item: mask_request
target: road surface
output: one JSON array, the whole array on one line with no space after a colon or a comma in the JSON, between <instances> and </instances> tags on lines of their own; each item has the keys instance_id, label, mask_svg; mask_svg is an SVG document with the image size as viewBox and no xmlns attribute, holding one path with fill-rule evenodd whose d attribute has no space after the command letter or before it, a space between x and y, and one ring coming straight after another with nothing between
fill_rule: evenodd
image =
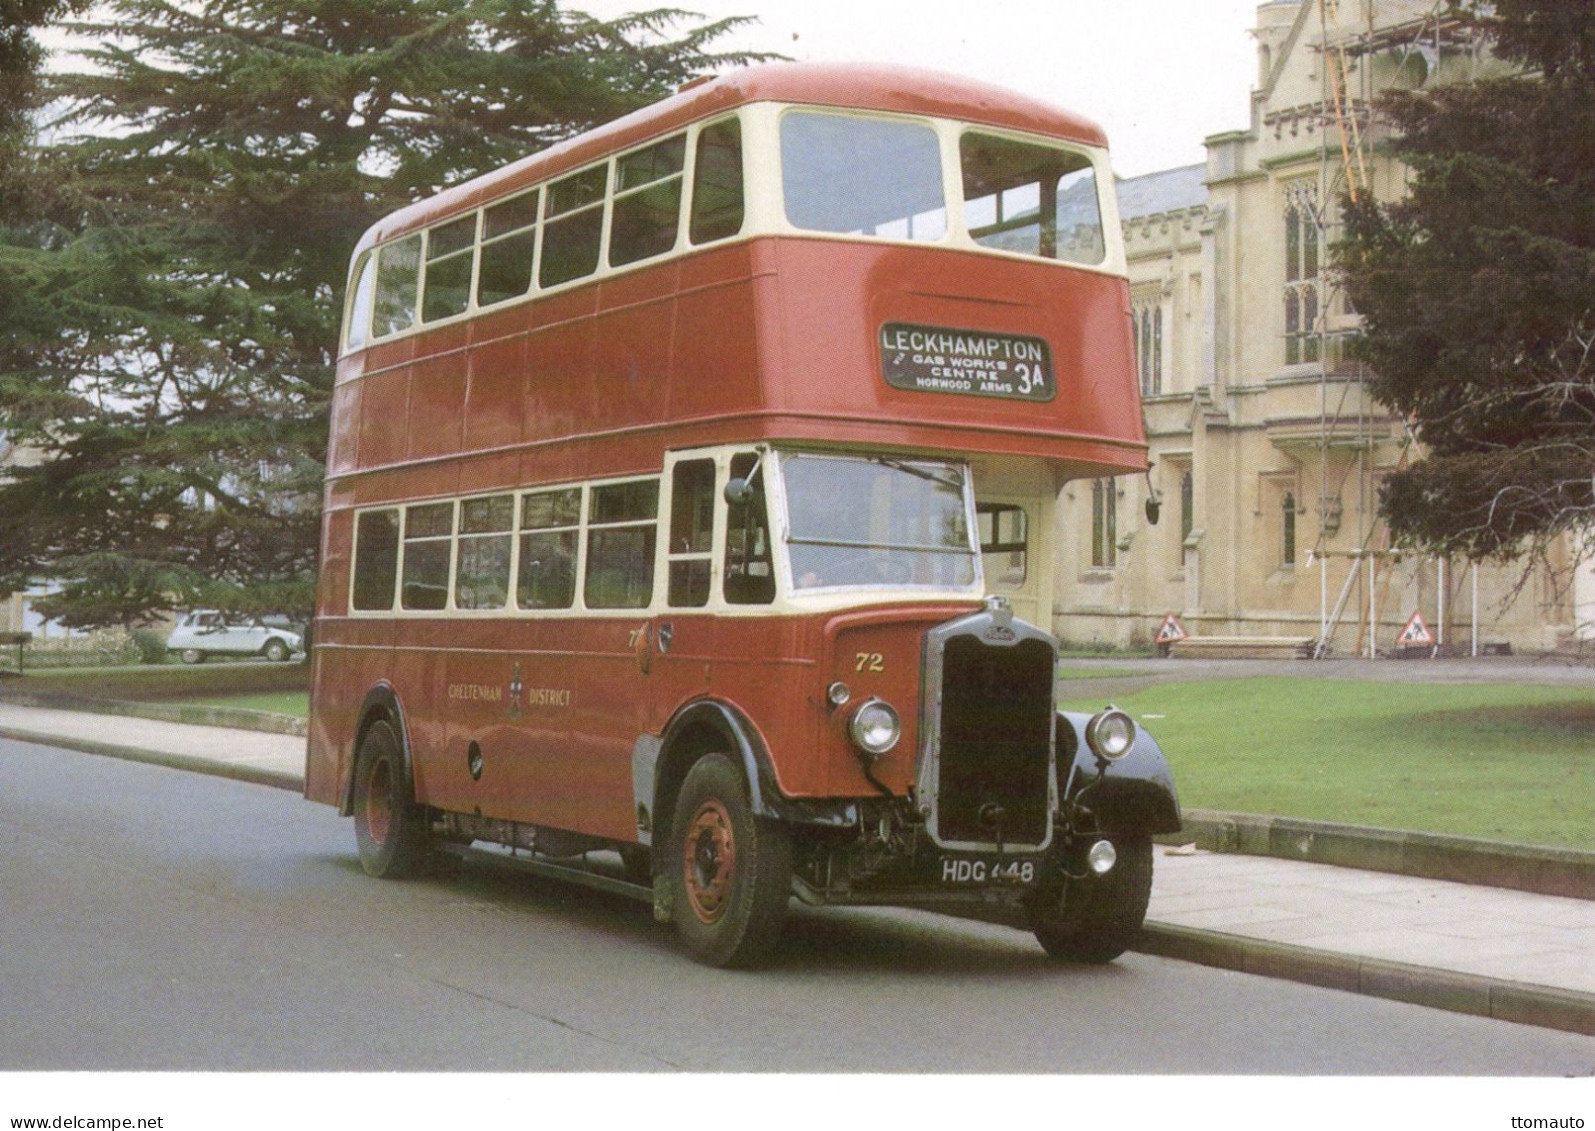
<instances>
[{"instance_id":1,"label":"road surface","mask_svg":"<svg viewBox=\"0 0 1595 1131\"><path fill-rule=\"evenodd\" d=\"M372 881L359 871L349 821L281 790L0 739L0 1070L21 1070L681 1072L1411 1075L1587 1075L1595 1070L1595 1040L1132 954L1102 969L1052 966L1027 934L901 910L796 910L772 966L749 974L712 971L688 962L644 906L526 876L485 861L407 882Z\"/></svg>"}]
</instances>

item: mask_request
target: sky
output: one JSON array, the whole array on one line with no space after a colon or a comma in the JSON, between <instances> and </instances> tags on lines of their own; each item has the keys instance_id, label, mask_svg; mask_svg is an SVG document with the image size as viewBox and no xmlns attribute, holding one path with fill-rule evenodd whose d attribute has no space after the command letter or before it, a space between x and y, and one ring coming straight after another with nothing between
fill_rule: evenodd
<instances>
[{"instance_id":1,"label":"sky","mask_svg":"<svg viewBox=\"0 0 1595 1131\"><path fill-rule=\"evenodd\" d=\"M769 0L669 0L670 5L714 19L735 15L756 16L759 22L724 39L718 46L775 52L803 61L867 61L928 67L1003 85L1094 119L1107 130L1117 173L1128 176L1204 161L1203 137L1247 126L1249 93L1256 76L1256 47L1250 35L1259 0ZM563 4L604 19L664 4L633 0L570 0Z\"/></svg>"}]
</instances>

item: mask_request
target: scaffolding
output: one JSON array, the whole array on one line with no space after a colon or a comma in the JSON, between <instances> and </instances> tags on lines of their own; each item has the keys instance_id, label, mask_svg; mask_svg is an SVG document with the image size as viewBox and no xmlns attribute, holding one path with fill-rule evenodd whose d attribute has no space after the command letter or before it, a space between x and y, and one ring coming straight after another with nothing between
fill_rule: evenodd
<instances>
[{"instance_id":1,"label":"scaffolding","mask_svg":"<svg viewBox=\"0 0 1595 1131\"><path fill-rule=\"evenodd\" d=\"M1342 343L1357 327L1337 280L1332 276L1320 282L1314 327L1319 373L1319 530L1308 560L1318 562L1320 573L1320 627L1314 658L1327 656L1354 586L1362 580L1368 619L1358 618L1357 654L1377 655L1378 611L1402 554L1389 546L1376 513L1378 427L1400 426L1375 410L1365 393L1366 372L1360 360L1346 360ZM1390 76L1414 76L1419 86L1438 70L1442 56L1465 53L1476 60L1481 41L1475 26L1440 0L1316 0L1321 101L1317 109L1320 142L1316 205L1312 212L1320 248L1327 248L1336 234L1336 202L1343 196L1353 204L1374 195L1374 152L1378 138L1373 112L1376 58L1388 57ZM1354 477L1357 496L1353 549L1332 548L1328 542L1341 532L1345 493ZM1339 599L1330 606L1330 561L1344 558L1349 565ZM1438 559L1438 628L1444 639L1446 608L1446 562ZM1404 428L1398 460L1404 464L1413 444L1410 429ZM1342 12L1354 3L1359 12Z\"/></svg>"}]
</instances>

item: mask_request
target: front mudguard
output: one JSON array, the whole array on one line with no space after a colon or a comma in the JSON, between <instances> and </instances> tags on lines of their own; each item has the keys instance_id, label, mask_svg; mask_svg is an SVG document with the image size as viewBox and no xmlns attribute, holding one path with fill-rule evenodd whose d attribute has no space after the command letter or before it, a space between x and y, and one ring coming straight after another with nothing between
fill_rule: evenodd
<instances>
[{"instance_id":1,"label":"front mudguard","mask_svg":"<svg viewBox=\"0 0 1595 1131\"><path fill-rule=\"evenodd\" d=\"M1059 792L1064 812L1075 823L1094 819L1098 832L1151 835L1178 832L1181 828L1180 806L1171 769L1155 739L1139 726L1130 753L1115 762L1105 763L1092 752L1084 738L1090 714L1059 711L1056 722L1057 755L1059 771Z\"/></svg>"}]
</instances>

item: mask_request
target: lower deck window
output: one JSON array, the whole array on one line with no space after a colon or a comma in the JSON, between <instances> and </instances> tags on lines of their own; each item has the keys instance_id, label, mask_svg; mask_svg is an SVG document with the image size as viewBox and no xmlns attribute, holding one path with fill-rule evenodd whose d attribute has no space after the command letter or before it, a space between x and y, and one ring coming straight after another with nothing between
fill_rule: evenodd
<instances>
[{"instance_id":1,"label":"lower deck window","mask_svg":"<svg viewBox=\"0 0 1595 1131\"><path fill-rule=\"evenodd\" d=\"M460 530L455 568L454 599L456 609L503 609L508 602L512 541L513 497L507 494L483 499L466 500L461 505Z\"/></svg>"},{"instance_id":2,"label":"lower deck window","mask_svg":"<svg viewBox=\"0 0 1595 1131\"><path fill-rule=\"evenodd\" d=\"M398 509L383 509L361 513L356 521L354 571L351 604L354 609L365 611L386 611L392 609L399 556L400 532L399 513Z\"/></svg>"},{"instance_id":3,"label":"lower deck window","mask_svg":"<svg viewBox=\"0 0 1595 1131\"><path fill-rule=\"evenodd\" d=\"M579 487L530 493L523 497L521 507L521 534L517 587L517 603L521 609L569 609L574 603L577 564L578 530L581 514L582 491Z\"/></svg>"},{"instance_id":4,"label":"lower deck window","mask_svg":"<svg viewBox=\"0 0 1595 1131\"><path fill-rule=\"evenodd\" d=\"M651 603L659 487L656 479L593 487L591 493L584 599L589 608L643 608Z\"/></svg>"},{"instance_id":5,"label":"lower deck window","mask_svg":"<svg viewBox=\"0 0 1595 1131\"><path fill-rule=\"evenodd\" d=\"M412 507L406 513L401 604L406 610L443 610L448 603L454 504L450 502Z\"/></svg>"}]
</instances>

